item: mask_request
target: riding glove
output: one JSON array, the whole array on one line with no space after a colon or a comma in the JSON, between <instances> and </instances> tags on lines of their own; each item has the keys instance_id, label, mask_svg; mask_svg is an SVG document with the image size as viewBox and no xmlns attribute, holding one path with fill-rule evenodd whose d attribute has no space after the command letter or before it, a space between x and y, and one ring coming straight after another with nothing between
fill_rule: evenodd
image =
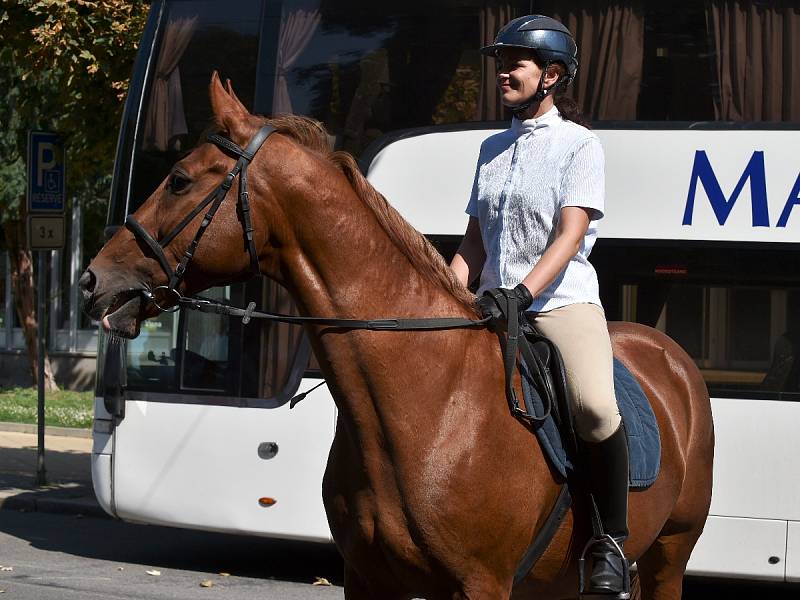
<instances>
[{"instance_id":1,"label":"riding glove","mask_svg":"<svg viewBox=\"0 0 800 600\"><path fill-rule=\"evenodd\" d=\"M532 304L533 300L533 296L525 285L521 283L512 289L502 288L493 288L485 291L481 297L477 300L477 306L480 312L483 317L492 317L492 322L506 320L507 307L509 298L516 298L517 302L517 310L522 312L528 309Z\"/></svg>"}]
</instances>

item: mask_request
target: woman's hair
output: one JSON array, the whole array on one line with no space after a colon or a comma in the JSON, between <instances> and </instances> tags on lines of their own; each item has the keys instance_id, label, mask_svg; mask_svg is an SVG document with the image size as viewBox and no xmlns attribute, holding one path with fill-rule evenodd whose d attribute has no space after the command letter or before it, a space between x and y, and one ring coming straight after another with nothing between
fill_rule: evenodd
<instances>
[{"instance_id":1,"label":"woman's hair","mask_svg":"<svg viewBox=\"0 0 800 600\"><path fill-rule=\"evenodd\" d=\"M560 88L556 93L554 103L562 117L566 120L572 121L588 129L591 129L591 123L585 116L576 102L571 98L564 96L562 90L565 88Z\"/></svg>"},{"instance_id":2,"label":"woman's hair","mask_svg":"<svg viewBox=\"0 0 800 600\"><path fill-rule=\"evenodd\" d=\"M564 95L567 86L560 86L554 93L554 103L563 119L571 121L588 129L591 129L591 123L583 114L579 106L575 100ZM566 76L566 69L561 63L554 63L552 66L556 68L560 77ZM533 58L538 63L538 58ZM539 65L541 69L544 65Z\"/></svg>"}]
</instances>

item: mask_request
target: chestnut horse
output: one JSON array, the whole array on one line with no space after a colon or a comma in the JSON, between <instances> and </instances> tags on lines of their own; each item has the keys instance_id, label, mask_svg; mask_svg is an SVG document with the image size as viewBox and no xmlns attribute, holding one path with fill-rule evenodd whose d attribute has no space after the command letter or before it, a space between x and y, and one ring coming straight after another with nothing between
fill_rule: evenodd
<instances>
[{"instance_id":1,"label":"chestnut horse","mask_svg":"<svg viewBox=\"0 0 800 600\"><path fill-rule=\"evenodd\" d=\"M515 567L552 508L562 483L548 464L533 433L511 415L505 398L501 352L497 336L482 328L416 332L348 330L306 326L313 347L338 409L338 422L321 490L332 534L345 562L345 595L348 600L425 598L436 599L570 598L577 595L577 557L590 533L587 516L580 503L573 507L530 574L514 585ZM285 285L304 315L358 319L436 317L477 318L472 297L424 237L407 224L360 173L351 155L330 151L326 134L319 123L302 117L263 118L252 115L214 73L209 91L218 132L243 148L267 122L277 129L252 160L249 177L254 246L259 270ZM711 498L713 431L709 398L703 380L693 361L675 342L654 329L628 322L609 324L615 353L636 376L651 402L663 437L659 479L649 489L631 491L627 555L638 563L638 590L645 598L679 600L686 563L704 525ZM134 338L142 320L158 313L143 291L166 283L165 272L150 246L124 227L102 249L81 279L87 312L117 334ZM167 179L134 214L137 221L156 241L167 235L218 185L237 158L214 143L202 142L175 166ZM236 182L199 245L179 288L186 294L251 277L251 252L242 231L245 216L236 203ZM199 214L165 247L164 256L173 268L201 225Z\"/></svg>"}]
</instances>

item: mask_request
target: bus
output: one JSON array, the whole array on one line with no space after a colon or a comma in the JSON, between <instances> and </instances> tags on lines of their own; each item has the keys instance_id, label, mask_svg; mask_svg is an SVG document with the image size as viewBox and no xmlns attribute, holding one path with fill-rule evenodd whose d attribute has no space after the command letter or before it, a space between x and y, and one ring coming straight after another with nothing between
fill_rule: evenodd
<instances>
[{"instance_id":1,"label":"bus","mask_svg":"<svg viewBox=\"0 0 800 600\"><path fill-rule=\"evenodd\" d=\"M698 363L711 394L716 433L713 499L707 525L688 565L689 575L800 582L800 435L800 245L800 94L792 49L800 45L800 15L780 1L600 1L589 11L578 1L436 0L376 3L357 0L155 0L152 5L134 67L119 136L107 227L112 234L164 178L171 165L198 141L212 114L206 90L213 70L232 81L238 96L253 113L309 115L325 123L332 147L352 152L373 185L450 260L466 227L465 208L482 139L508 126L509 116L497 99L492 61L477 52L509 18L530 13L552 14L577 35L580 67L569 92L591 120L607 154L607 208L591 259L599 273L602 299L609 319L635 321L656 327L677 340ZM336 423L336 408L324 384L290 410L291 399L323 381L302 329L283 324L254 322L181 310L143 323L140 337L121 343L100 333L92 465L95 494L107 513L128 521L321 542L332 540L321 500L321 481ZM286 291L268 277L209 290L206 295L242 306L252 302L271 312L296 311Z\"/></svg>"}]
</instances>

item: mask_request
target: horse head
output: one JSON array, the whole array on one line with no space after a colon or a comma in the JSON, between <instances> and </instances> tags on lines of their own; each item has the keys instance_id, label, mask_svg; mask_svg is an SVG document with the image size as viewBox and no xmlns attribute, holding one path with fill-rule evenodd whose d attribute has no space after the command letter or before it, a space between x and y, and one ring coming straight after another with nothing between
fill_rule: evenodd
<instances>
[{"instance_id":1,"label":"horse head","mask_svg":"<svg viewBox=\"0 0 800 600\"><path fill-rule=\"evenodd\" d=\"M240 151L247 152L248 142L265 127L265 119L250 114L234 93L229 80L224 88L215 71L210 82L210 96L214 119L213 134L204 139L186 156L176 163L162 183L98 253L80 279L85 311L93 318L101 321L105 329L123 337L132 338L138 335L141 321L159 314L159 309L174 306L180 295L189 295L210 287L244 280L261 271L280 281L275 252L287 242L284 221L265 177L255 168L246 174L248 164L264 161L267 154L281 154L286 141L270 140L270 151L253 152L242 169ZM249 211L251 198L257 198L258 210Z\"/></svg>"}]
</instances>

